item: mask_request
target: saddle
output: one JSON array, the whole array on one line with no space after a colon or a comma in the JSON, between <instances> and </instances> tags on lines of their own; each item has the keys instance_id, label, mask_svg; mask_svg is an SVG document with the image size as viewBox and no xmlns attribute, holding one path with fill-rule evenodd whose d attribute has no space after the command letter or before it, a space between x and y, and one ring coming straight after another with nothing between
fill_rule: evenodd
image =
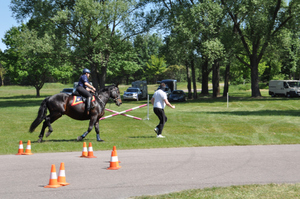
<instances>
[{"instance_id":1,"label":"saddle","mask_svg":"<svg viewBox=\"0 0 300 199\"><path fill-rule=\"evenodd\" d=\"M88 98L84 97L77 92L77 90L72 93L73 98L73 102L72 102L71 106L73 106L83 103L85 103L87 99ZM91 102L95 101L95 97L93 94Z\"/></svg>"}]
</instances>

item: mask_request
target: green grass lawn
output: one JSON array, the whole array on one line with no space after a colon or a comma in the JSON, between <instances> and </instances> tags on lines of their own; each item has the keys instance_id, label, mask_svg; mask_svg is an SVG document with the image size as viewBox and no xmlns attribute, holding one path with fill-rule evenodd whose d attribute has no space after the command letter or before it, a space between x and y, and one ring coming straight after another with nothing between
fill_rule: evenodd
<instances>
[{"instance_id":1,"label":"green grass lawn","mask_svg":"<svg viewBox=\"0 0 300 199\"><path fill-rule=\"evenodd\" d=\"M262 90L263 97L256 99L249 97L252 92L232 89L229 93L229 101L228 108L226 98L221 97L213 99L209 96L200 97L196 100L189 100L183 103L175 103L176 109L165 108L168 119L163 132L165 139L157 140L153 130L159 121L150 107L149 121L147 118L147 107L141 108L127 113L144 119L142 121L122 116L117 116L100 121L100 135L105 142L97 144L95 131L93 129L84 141L93 143L94 150L108 150L113 145L117 145L119 149L155 148L174 147L209 146L244 145L287 144L300 144L299 127L300 123L299 112L299 98L269 98L267 90ZM9 86L0 87L0 108L1 112L0 129L0 154L13 154L17 152L18 144L21 139L25 143L30 139L32 143L32 150L37 153L50 152L81 151L82 143L75 141L77 137L87 130L89 121L76 121L65 115L52 124L54 131L42 144L36 143L42 124L32 133L28 132L29 126L36 117L41 101L47 96L57 93L65 87L70 87L70 85L52 84L46 84L41 91L41 97L35 97L35 89L31 87ZM106 107L120 112L146 103L146 99L141 101L125 101L119 108L112 102L108 103ZM148 90L151 96L158 85L149 85ZM121 94L125 91L128 85L120 85ZM179 89L184 89L184 83L179 83ZM105 114L110 115L110 111Z\"/></svg>"},{"instance_id":2,"label":"green grass lawn","mask_svg":"<svg viewBox=\"0 0 300 199\"><path fill-rule=\"evenodd\" d=\"M217 146L242 145L300 144L299 98L271 98L268 94L268 90L261 90L262 98L251 98L251 91L241 89L237 86L231 86L229 92L229 104L224 97L214 98L199 95L199 100L189 100L183 103L173 103L177 109L165 108L168 119L163 132L165 139L157 139L153 130L159 121L152 111L151 104L149 118L147 121L147 108L141 108L127 113L144 119L140 121L122 116L118 116L100 121L100 136L106 142L97 142L94 129L83 141L92 142L94 150L110 150L114 144L119 149L165 148L172 147ZM29 126L36 117L41 102L47 96L59 93L63 88L72 87L72 85L50 84L44 86L40 93L41 97L35 97L37 91L32 87L10 86L0 87L0 155L17 154L19 141L23 140L25 149L27 140L31 140L33 153L82 151L82 142L77 142L76 138L88 129L88 121L77 121L64 116L52 124L54 130L52 134L41 143L36 143L40 131L41 125L32 133L28 132ZM299 198L299 184L294 185L262 185L236 186L225 188L216 188L192 190L160 196L142 197L137 198ZM106 107L120 112L146 103L146 99L141 101L125 101L119 108L111 102ZM148 91L151 97L158 85L148 85ZM119 85L122 94L130 85ZM186 89L186 83L178 83L178 89ZM201 85L196 86L201 90ZM110 111L105 114L110 115Z\"/></svg>"}]
</instances>

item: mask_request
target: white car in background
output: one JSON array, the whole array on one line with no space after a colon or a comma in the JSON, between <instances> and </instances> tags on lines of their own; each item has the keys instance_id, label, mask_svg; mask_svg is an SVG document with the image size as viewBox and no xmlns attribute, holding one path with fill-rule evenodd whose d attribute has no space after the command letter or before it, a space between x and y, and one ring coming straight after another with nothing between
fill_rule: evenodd
<instances>
[{"instance_id":1,"label":"white car in background","mask_svg":"<svg viewBox=\"0 0 300 199\"><path fill-rule=\"evenodd\" d=\"M137 101L142 98L142 93L140 89L138 88L130 87L124 92L123 99L124 100L137 100Z\"/></svg>"}]
</instances>

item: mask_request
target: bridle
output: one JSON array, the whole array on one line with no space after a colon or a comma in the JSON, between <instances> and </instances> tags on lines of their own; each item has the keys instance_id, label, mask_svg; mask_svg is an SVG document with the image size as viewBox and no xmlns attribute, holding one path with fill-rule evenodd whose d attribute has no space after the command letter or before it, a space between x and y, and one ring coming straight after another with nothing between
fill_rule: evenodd
<instances>
[{"instance_id":1,"label":"bridle","mask_svg":"<svg viewBox=\"0 0 300 199\"><path fill-rule=\"evenodd\" d=\"M116 103L118 102L116 101L122 98L120 96L115 89L116 88L111 89L111 91L112 93L107 95L110 96L107 98L112 100ZM98 96L101 95L97 92L96 91L95 96L96 98L99 103L100 104L104 104L105 106L105 102ZM115 96L115 95L118 97L113 98L112 96L111 98L111 94Z\"/></svg>"},{"instance_id":2,"label":"bridle","mask_svg":"<svg viewBox=\"0 0 300 199\"><path fill-rule=\"evenodd\" d=\"M121 99L120 95L119 95L115 89L115 87L112 92L114 92L111 94L116 95L118 96L114 98L112 97L109 98L111 99L115 102L119 99Z\"/></svg>"}]
</instances>

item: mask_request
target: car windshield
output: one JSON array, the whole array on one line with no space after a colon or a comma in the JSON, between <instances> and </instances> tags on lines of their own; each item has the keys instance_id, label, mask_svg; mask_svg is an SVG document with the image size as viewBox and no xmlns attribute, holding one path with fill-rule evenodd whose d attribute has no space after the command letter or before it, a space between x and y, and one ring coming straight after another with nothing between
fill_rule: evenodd
<instances>
[{"instance_id":1,"label":"car windshield","mask_svg":"<svg viewBox=\"0 0 300 199\"><path fill-rule=\"evenodd\" d=\"M138 89L134 89L130 88L131 89L127 89L127 92L138 92Z\"/></svg>"},{"instance_id":2,"label":"car windshield","mask_svg":"<svg viewBox=\"0 0 300 199\"><path fill-rule=\"evenodd\" d=\"M289 86L292 87L299 87L300 86L300 82L288 82Z\"/></svg>"},{"instance_id":3,"label":"car windshield","mask_svg":"<svg viewBox=\"0 0 300 199\"><path fill-rule=\"evenodd\" d=\"M173 91L173 94L183 94L183 91Z\"/></svg>"}]
</instances>

